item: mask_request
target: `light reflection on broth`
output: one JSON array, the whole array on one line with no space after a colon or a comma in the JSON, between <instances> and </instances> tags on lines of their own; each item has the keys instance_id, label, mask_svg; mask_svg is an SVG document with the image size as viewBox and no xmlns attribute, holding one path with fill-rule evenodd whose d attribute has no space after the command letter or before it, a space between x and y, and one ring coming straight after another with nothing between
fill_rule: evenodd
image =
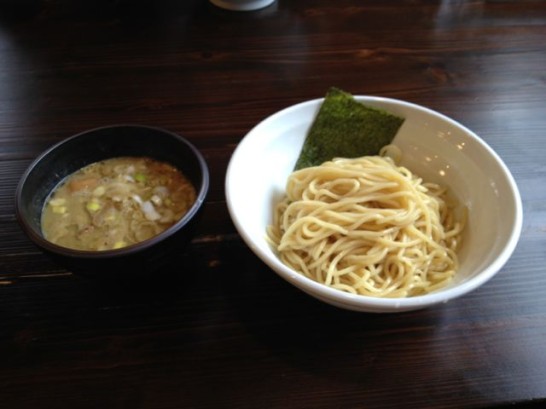
<instances>
[{"instance_id":1,"label":"light reflection on broth","mask_svg":"<svg viewBox=\"0 0 546 409\"><path fill-rule=\"evenodd\" d=\"M46 239L58 245L74 249L96 251L117 249L144 241L162 232L181 219L196 200L196 191L190 181L178 170L169 164L143 157L119 157L105 160L91 164L68 176L52 193L46 201L42 214L42 231Z\"/></svg>"}]
</instances>

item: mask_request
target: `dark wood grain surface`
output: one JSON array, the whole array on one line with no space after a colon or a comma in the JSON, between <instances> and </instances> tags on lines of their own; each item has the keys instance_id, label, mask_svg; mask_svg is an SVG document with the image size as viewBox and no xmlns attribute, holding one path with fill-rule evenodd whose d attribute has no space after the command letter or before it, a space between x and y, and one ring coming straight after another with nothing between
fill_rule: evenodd
<instances>
[{"instance_id":1,"label":"dark wood grain surface","mask_svg":"<svg viewBox=\"0 0 546 409\"><path fill-rule=\"evenodd\" d=\"M259 12L238 13L219 10L204 0L78 0L0 0L0 408L468 408L546 405L546 1L282 0ZM524 221L521 239L511 259L495 278L469 295L434 308L402 314L378 315L343 311L318 302L285 283L255 257L237 235L226 209L223 184L228 161L239 140L259 121L285 106L321 96L332 84L356 94L394 97L417 103L445 113L477 132L503 159L517 180L523 200ZM76 277L48 260L21 232L14 216L14 189L25 168L47 147L81 130L114 123L137 123L164 127L188 137L205 155L211 170L211 189L200 228L173 277L141 283L102 284Z\"/></svg>"}]
</instances>

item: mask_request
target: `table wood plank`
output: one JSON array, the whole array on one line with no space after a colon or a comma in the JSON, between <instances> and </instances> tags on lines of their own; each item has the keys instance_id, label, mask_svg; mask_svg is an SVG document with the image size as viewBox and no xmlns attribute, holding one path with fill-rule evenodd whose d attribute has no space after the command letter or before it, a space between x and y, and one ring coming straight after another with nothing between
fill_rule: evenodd
<instances>
[{"instance_id":1,"label":"table wood plank","mask_svg":"<svg viewBox=\"0 0 546 409\"><path fill-rule=\"evenodd\" d=\"M221 408L436 408L543 407L546 403L546 94L546 3L542 1L374 1L328 0L277 1L271 8L249 13L226 12L204 1L52 0L0 1L0 406L7 408ZM319 97L333 84L355 94L387 96L421 104L449 115L479 134L505 161L517 181L523 199L524 219L521 239L511 259L495 278L473 293L435 308L400 314L378 315L343 311L316 301L282 281L243 244L228 215L224 193L224 176L231 154L244 135L261 120L288 105ZM188 137L204 154L211 169L211 190L196 237L172 269L152 280L104 284L82 279L56 265L31 244L17 225L13 205L16 184L28 165L46 148L82 130L113 123L137 123L164 127Z\"/></svg>"}]
</instances>

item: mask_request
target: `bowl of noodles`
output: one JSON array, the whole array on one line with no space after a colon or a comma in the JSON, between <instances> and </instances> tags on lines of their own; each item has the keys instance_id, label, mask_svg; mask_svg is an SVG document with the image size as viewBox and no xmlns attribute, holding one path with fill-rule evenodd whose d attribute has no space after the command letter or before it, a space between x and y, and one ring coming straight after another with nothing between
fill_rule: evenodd
<instances>
[{"instance_id":1,"label":"bowl of noodles","mask_svg":"<svg viewBox=\"0 0 546 409\"><path fill-rule=\"evenodd\" d=\"M74 273L89 277L105 278L147 275L181 268L176 259L191 240L200 217L209 186L209 173L205 159L196 147L186 138L162 128L130 124L120 124L91 129L66 138L48 149L32 162L20 179L15 196L16 216L23 231L33 243L59 265Z\"/></svg>"},{"instance_id":2,"label":"bowl of noodles","mask_svg":"<svg viewBox=\"0 0 546 409\"><path fill-rule=\"evenodd\" d=\"M519 239L522 222L521 198L513 177L501 158L476 134L451 118L422 106L400 100L367 96L354 96L357 103L404 118L403 122L389 144L376 155L332 158L318 165L295 170L308 134L324 101L320 98L296 104L272 115L255 126L242 140L232 155L225 180L228 209L236 228L247 245L269 267L281 277L307 294L336 307L363 312L400 312L425 308L460 297L481 286L501 270L513 252Z\"/></svg>"}]
</instances>

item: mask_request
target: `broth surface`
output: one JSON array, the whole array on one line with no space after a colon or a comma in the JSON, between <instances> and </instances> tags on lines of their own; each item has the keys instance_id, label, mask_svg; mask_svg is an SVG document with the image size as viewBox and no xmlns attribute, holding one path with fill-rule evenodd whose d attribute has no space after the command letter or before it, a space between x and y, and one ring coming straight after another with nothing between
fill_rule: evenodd
<instances>
[{"instance_id":1,"label":"broth surface","mask_svg":"<svg viewBox=\"0 0 546 409\"><path fill-rule=\"evenodd\" d=\"M141 242L155 236L168 228L181 219L196 200L196 192L194 186L179 170L169 164L144 157L117 157L90 164L70 175L51 193L45 204L42 214L41 226L45 238L58 245L74 249L96 251L117 249Z\"/></svg>"}]
</instances>

